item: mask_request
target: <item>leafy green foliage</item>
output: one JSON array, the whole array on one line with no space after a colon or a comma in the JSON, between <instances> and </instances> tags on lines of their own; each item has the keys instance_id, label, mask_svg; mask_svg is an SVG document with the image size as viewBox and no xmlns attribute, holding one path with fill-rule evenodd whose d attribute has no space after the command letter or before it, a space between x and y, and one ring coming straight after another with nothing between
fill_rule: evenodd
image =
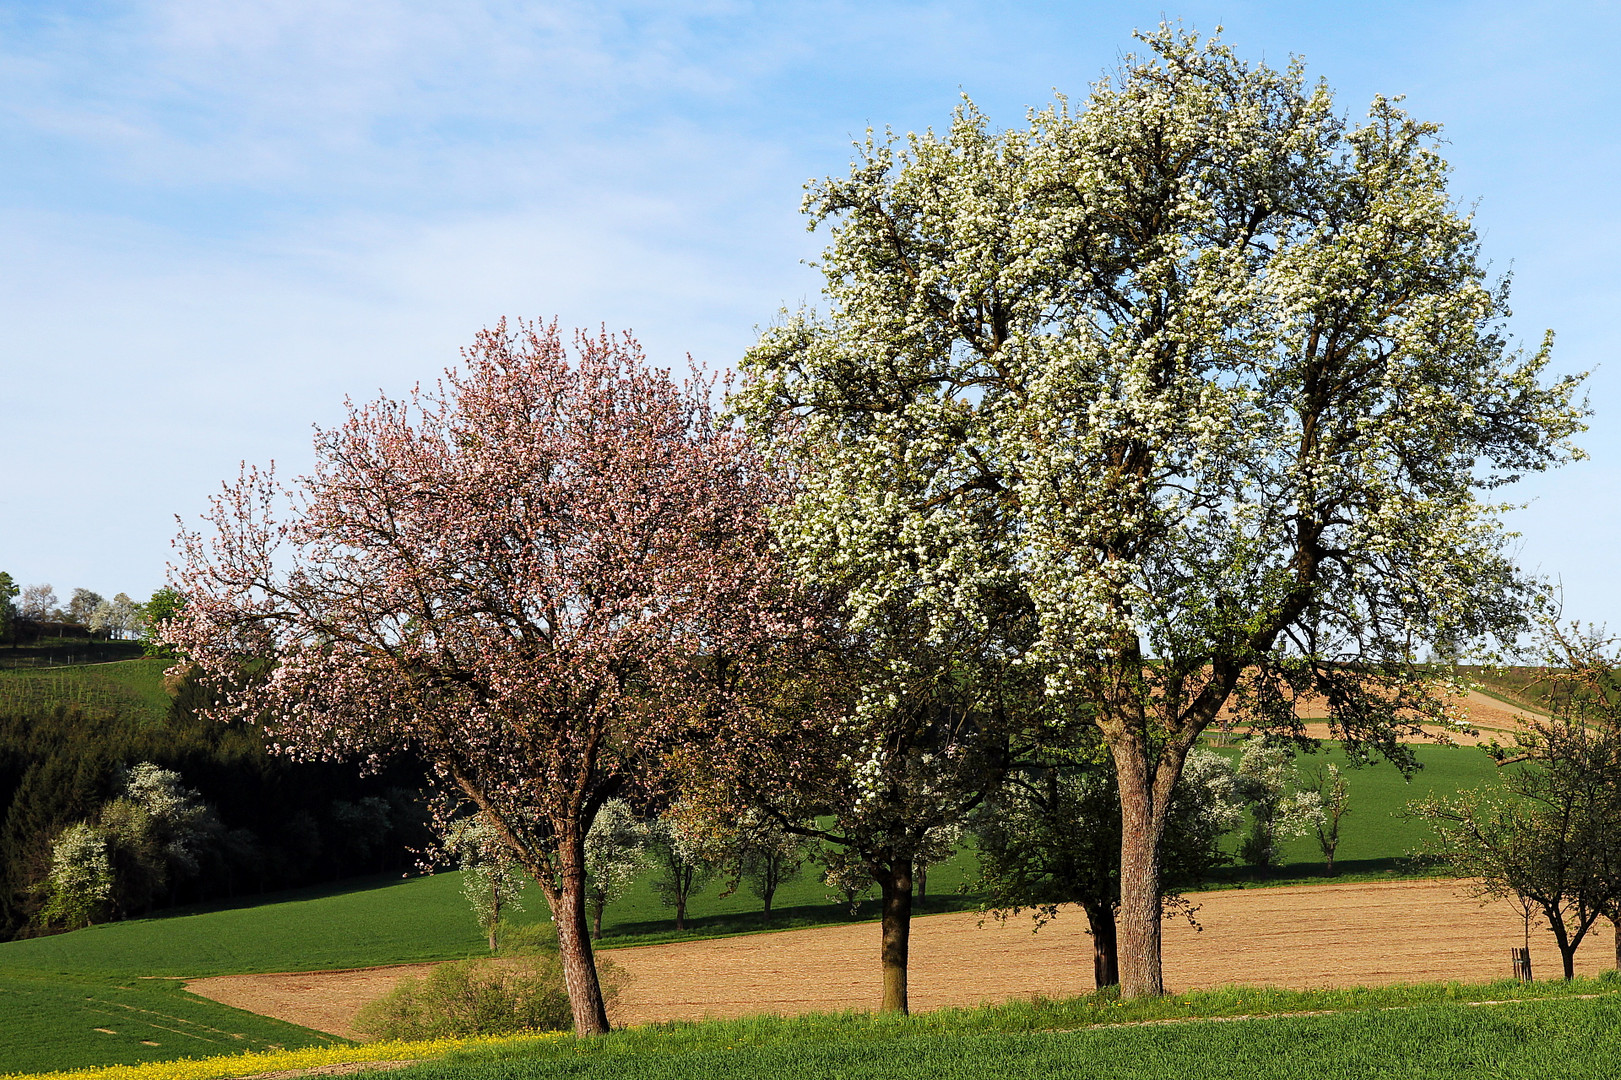
<instances>
[{"instance_id":1,"label":"leafy green foliage","mask_svg":"<svg viewBox=\"0 0 1621 1080\"><path fill-rule=\"evenodd\" d=\"M508 960L469 960L436 966L426 976L406 979L387 995L363 1007L355 1022L356 1029L375 1038L403 1040L510 1034L526 1031L571 1030L572 1020L567 992L556 955L541 953Z\"/></svg>"},{"instance_id":2,"label":"leafy green foliage","mask_svg":"<svg viewBox=\"0 0 1621 1080\"><path fill-rule=\"evenodd\" d=\"M334 1044L343 1040L274 1019L233 1008L185 992L182 980L141 978L133 973L124 978L20 972L0 965L0 1019L5 1034L0 1040L0 1072L42 1072L228 1054L244 1051Z\"/></svg>"},{"instance_id":3,"label":"leafy green foliage","mask_svg":"<svg viewBox=\"0 0 1621 1080\"><path fill-rule=\"evenodd\" d=\"M179 592L171 587L166 586L155 591L146 603L140 607L141 639L143 648L147 656L172 660L177 656L172 647L161 639L162 629L185 608L185 599Z\"/></svg>"}]
</instances>

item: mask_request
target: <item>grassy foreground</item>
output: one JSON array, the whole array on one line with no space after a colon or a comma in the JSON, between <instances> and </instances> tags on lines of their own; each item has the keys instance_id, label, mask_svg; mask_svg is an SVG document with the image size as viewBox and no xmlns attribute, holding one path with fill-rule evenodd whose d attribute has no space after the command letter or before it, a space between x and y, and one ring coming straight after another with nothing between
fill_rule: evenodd
<instances>
[{"instance_id":1,"label":"grassy foreground","mask_svg":"<svg viewBox=\"0 0 1621 1080\"><path fill-rule=\"evenodd\" d=\"M269 1055L258 1054L61 1074L58 1080L206 1080L349 1061L434 1059L395 1074L403 1080L493 1080L564 1077L690 1080L694 1077L897 1078L1174 1077L1267 1080L1289 1077L1611 1077L1621 1074L1621 980L1612 976L1566 983L1433 984L1322 991L1225 989L1126 1003L1104 996L944 1010L903 1018L853 1014L651 1025L584 1041L556 1036L383 1045Z\"/></svg>"},{"instance_id":2,"label":"grassy foreground","mask_svg":"<svg viewBox=\"0 0 1621 1080\"><path fill-rule=\"evenodd\" d=\"M636 1054L561 1047L546 1055L487 1061L472 1056L417 1067L398 1074L402 1080L516 1080L569 1077L662 1080L791 1077L801 1080L1044 1080L1055 1077L1107 1080L1272 1080L1378 1078L1607 1080L1621 1074L1621 1045L1615 1037L1621 1006L1609 998L1597 1001L1551 1000L1493 1006L1432 1005L1397 1011L1367 1011L1321 1016L1288 1016L1223 1023L1209 1021L1070 1032L984 1033L948 1036L899 1030L886 1037L681 1049Z\"/></svg>"}]
</instances>

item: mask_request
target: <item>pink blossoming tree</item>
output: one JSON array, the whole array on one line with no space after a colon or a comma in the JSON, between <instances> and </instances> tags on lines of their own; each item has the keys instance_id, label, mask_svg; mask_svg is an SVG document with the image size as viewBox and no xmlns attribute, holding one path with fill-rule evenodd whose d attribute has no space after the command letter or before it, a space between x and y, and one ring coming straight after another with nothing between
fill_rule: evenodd
<instances>
[{"instance_id":1,"label":"pink blossoming tree","mask_svg":"<svg viewBox=\"0 0 1621 1080\"><path fill-rule=\"evenodd\" d=\"M707 385L680 387L649 366L630 337L577 335L572 357L553 326L503 324L479 339L434 389L354 407L342 427L318 433L316 470L288 486L249 467L212 502L203 532L183 531L174 583L189 603L161 632L221 691L218 716L261 723L277 749L302 756L373 755L409 748L430 761L444 790L484 812L544 892L556 923L577 1034L600 1034L608 1025L588 932L583 843L597 810L616 793L657 786L669 748L691 725L715 717L747 678L749 657L792 635L778 608L764 512L771 494L743 438L710 416Z\"/></svg>"}]
</instances>

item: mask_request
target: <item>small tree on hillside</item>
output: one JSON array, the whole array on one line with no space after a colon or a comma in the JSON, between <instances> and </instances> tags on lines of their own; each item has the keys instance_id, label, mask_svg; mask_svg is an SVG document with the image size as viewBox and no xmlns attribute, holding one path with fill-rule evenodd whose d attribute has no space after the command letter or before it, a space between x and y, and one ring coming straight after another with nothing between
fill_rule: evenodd
<instances>
[{"instance_id":1,"label":"small tree on hillside","mask_svg":"<svg viewBox=\"0 0 1621 1080\"><path fill-rule=\"evenodd\" d=\"M1342 770L1331 762L1302 773L1310 791L1316 794L1316 810L1308 815L1308 820L1325 860L1325 872L1329 875L1335 874L1335 855L1340 842L1340 827L1342 819L1349 811L1350 791L1349 784Z\"/></svg>"},{"instance_id":2,"label":"small tree on hillside","mask_svg":"<svg viewBox=\"0 0 1621 1080\"><path fill-rule=\"evenodd\" d=\"M762 921L770 925L775 894L781 886L798 878L815 849L814 842L802 834L789 832L757 815L745 822L739 832L739 842L736 857L737 874L755 896L763 902Z\"/></svg>"},{"instance_id":3,"label":"small tree on hillside","mask_svg":"<svg viewBox=\"0 0 1621 1080\"><path fill-rule=\"evenodd\" d=\"M1238 792L1251 813L1251 828L1240 845L1239 856L1255 868L1268 868L1276 864L1282 842L1319 830L1323 822L1322 796L1318 791L1306 788L1292 749L1253 737L1245 743L1235 774Z\"/></svg>"},{"instance_id":4,"label":"small tree on hillside","mask_svg":"<svg viewBox=\"0 0 1621 1080\"><path fill-rule=\"evenodd\" d=\"M66 610L67 621L82 626L88 627L96 608L105 602L101 595L85 588L75 588Z\"/></svg>"},{"instance_id":5,"label":"small tree on hillside","mask_svg":"<svg viewBox=\"0 0 1621 1080\"><path fill-rule=\"evenodd\" d=\"M635 816L628 802L620 797L604 802L587 834L585 848L587 902L589 906L593 940L601 937L604 909L620 897L645 867L649 835L647 826Z\"/></svg>"},{"instance_id":6,"label":"small tree on hillside","mask_svg":"<svg viewBox=\"0 0 1621 1080\"><path fill-rule=\"evenodd\" d=\"M18 609L23 617L36 622L52 619L58 615L58 599L51 584L36 584L25 587L22 591Z\"/></svg>"},{"instance_id":7,"label":"small tree on hillside","mask_svg":"<svg viewBox=\"0 0 1621 1080\"><path fill-rule=\"evenodd\" d=\"M492 954L498 953L498 931L505 913L510 910L523 911L522 892L527 879L496 827L482 814L455 819L448 827L445 838L445 848L455 856L462 874L462 891L470 906Z\"/></svg>"},{"instance_id":8,"label":"small tree on hillside","mask_svg":"<svg viewBox=\"0 0 1621 1080\"><path fill-rule=\"evenodd\" d=\"M653 888L663 904L675 910L675 930L684 932L688 903L691 897L714 877L718 870L712 838L691 827L678 808L658 817L647 826L647 852L655 873Z\"/></svg>"},{"instance_id":9,"label":"small tree on hillside","mask_svg":"<svg viewBox=\"0 0 1621 1080\"><path fill-rule=\"evenodd\" d=\"M763 921L770 924L774 896L779 887L798 876L818 846L802 831L814 829L815 821L792 822L801 832L788 831L770 815L753 806L719 818L711 811L688 806L681 825L691 836L720 876L730 879L721 896L729 896L746 883L752 893L763 901Z\"/></svg>"},{"instance_id":10,"label":"small tree on hillside","mask_svg":"<svg viewBox=\"0 0 1621 1080\"><path fill-rule=\"evenodd\" d=\"M101 600L90 613L87 624L93 633L115 639L125 639L139 630L139 607L127 594L119 593L111 601Z\"/></svg>"}]
</instances>

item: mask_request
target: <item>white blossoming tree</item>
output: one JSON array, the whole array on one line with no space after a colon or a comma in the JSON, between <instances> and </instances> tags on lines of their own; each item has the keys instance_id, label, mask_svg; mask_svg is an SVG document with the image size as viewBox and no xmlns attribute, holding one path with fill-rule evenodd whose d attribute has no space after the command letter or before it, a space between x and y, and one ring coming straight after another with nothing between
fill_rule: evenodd
<instances>
[{"instance_id":1,"label":"white blossoming tree","mask_svg":"<svg viewBox=\"0 0 1621 1080\"><path fill-rule=\"evenodd\" d=\"M524 911L522 895L528 879L506 844L498 828L482 813L453 820L446 829L445 846L456 858L462 873L462 890L492 954L498 952L500 927L504 913L510 910Z\"/></svg>"},{"instance_id":2,"label":"white blossoming tree","mask_svg":"<svg viewBox=\"0 0 1621 1080\"><path fill-rule=\"evenodd\" d=\"M607 906L622 896L646 865L649 836L646 824L636 817L628 801L622 798L609 798L601 807L586 836L584 850L587 904L590 912L593 939L601 938L603 914Z\"/></svg>"},{"instance_id":3,"label":"white blossoming tree","mask_svg":"<svg viewBox=\"0 0 1621 1080\"><path fill-rule=\"evenodd\" d=\"M1244 745L1236 771L1238 789L1250 812L1250 828L1239 849L1240 857L1257 868L1267 868L1276 865L1283 842L1315 832L1327 825L1322 792L1307 787L1292 748L1268 742L1261 738L1250 738Z\"/></svg>"},{"instance_id":4,"label":"white blossoming tree","mask_svg":"<svg viewBox=\"0 0 1621 1080\"><path fill-rule=\"evenodd\" d=\"M996 617L972 598L993 587L1023 591L1038 627L1019 659L1042 673L1052 698L1086 705L1112 756L1122 800L1120 959L1124 995L1160 994L1161 839L1184 758L1225 706L1264 730L1291 730L1298 694L1322 693L1342 738L1401 758L1399 734L1441 711L1413 657L1429 645L1450 656L1473 639L1517 632L1533 590L1511 562L1491 490L1571 458L1582 415L1577 378L1547 379L1548 345L1525 356L1505 337L1506 291L1488 282L1470 219L1450 197L1436 129L1379 97L1360 123L1340 117L1325 86L1307 87L1299 61L1281 71L1240 61L1225 45L1163 26L1078 108L1063 101L999 132L967 101L943 133L868 138L849 174L810 185L804 206L813 224L833 224L822 263L830 311L797 313L766 332L745 361L752 381L734 406L799 474L798 501L777 522L800 573L839 575L856 618L904 595L945 634Z\"/></svg>"},{"instance_id":5,"label":"white blossoming tree","mask_svg":"<svg viewBox=\"0 0 1621 1080\"><path fill-rule=\"evenodd\" d=\"M66 828L52 846L51 867L46 884L46 902L38 916L42 925L61 925L70 930L108 918L113 903L115 880L109 841L106 832L87 822L80 822Z\"/></svg>"}]
</instances>

